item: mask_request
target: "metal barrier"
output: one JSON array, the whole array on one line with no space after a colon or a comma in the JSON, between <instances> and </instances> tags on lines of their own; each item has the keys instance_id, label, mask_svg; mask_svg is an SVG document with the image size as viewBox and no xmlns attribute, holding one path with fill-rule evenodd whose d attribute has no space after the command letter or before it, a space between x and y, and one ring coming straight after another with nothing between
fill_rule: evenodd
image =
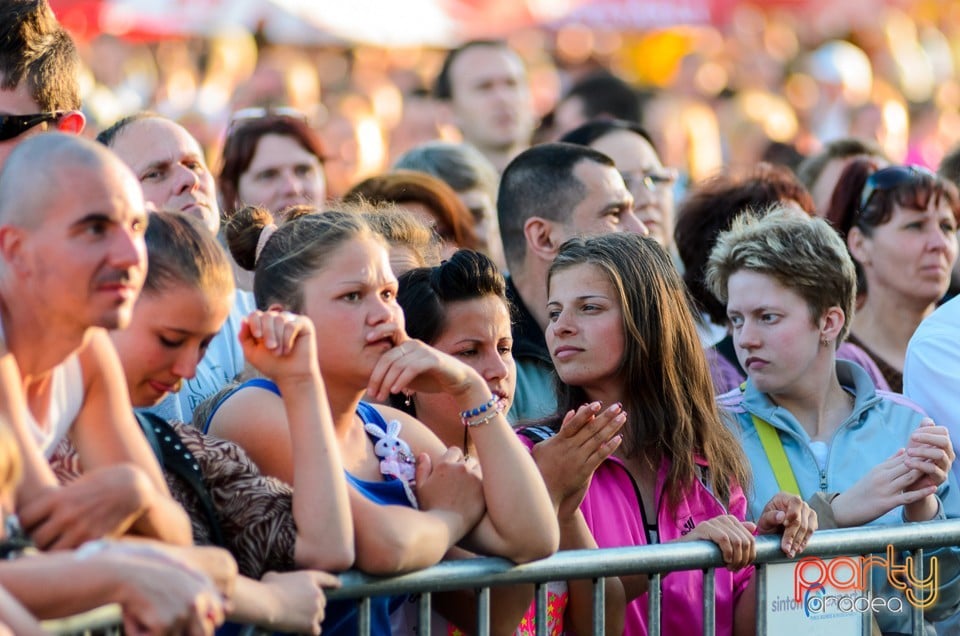
<instances>
[{"instance_id":1,"label":"metal barrier","mask_svg":"<svg viewBox=\"0 0 960 636\"><path fill-rule=\"evenodd\" d=\"M503 559L483 558L444 562L430 568L391 578L372 577L353 571L342 574L342 588L327 591L327 599L358 599L360 636L370 635L370 596L419 593L419 634L429 634L431 593L461 589L479 589L476 635L489 635L489 587L525 583L536 583L536 634L546 635L546 581L594 579L593 634L604 634L604 586L596 584L605 577L642 573L650 575L649 635L658 636L660 632L660 585L662 573L684 570L704 570L704 635L714 635L714 608L713 569L723 566L720 550L712 542L698 541L626 548L565 551L539 561L517 566ZM888 545L895 545L898 551L914 551L919 564L922 549L960 545L960 519L888 526L866 527L816 532L801 557L829 557L883 552ZM116 608L112 614L97 613L90 623L83 617L45 623L48 631L62 636L84 633L118 623ZM769 563L790 562L780 550L778 536L766 536L757 538L757 559L758 573ZM766 634L765 616L766 590L760 575L758 588L757 634ZM924 628L923 611L913 607L913 634L921 636Z\"/></svg>"},{"instance_id":2,"label":"metal barrier","mask_svg":"<svg viewBox=\"0 0 960 636\"><path fill-rule=\"evenodd\" d=\"M109 604L89 611L63 618L44 621L41 624L45 632L59 636L112 636L122 633L122 619L121 608L119 604Z\"/></svg>"},{"instance_id":3,"label":"metal barrier","mask_svg":"<svg viewBox=\"0 0 960 636\"><path fill-rule=\"evenodd\" d=\"M522 583L536 583L537 636L546 635L546 581L594 579L593 634L604 634L604 586L596 584L604 577L641 573L650 574L649 635L658 636L660 632L660 583L662 574L682 570L704 570L704 635L715 634L714 612L713 569L724 566L720 551L712 542L698 541L626 548L565 551L539 561L517 566L503 559L487 558L445 562L424 570L386 579L350 572L341 576L342 588L326 592L329 599L359 599L359 635L370 635L369 598L375 596L421 593L419 609L419 634L429 634L430 593L459 589L479 589L477 636L489 635L489 587ZM884 552L889 544L901 551L960 545L960 519L888 526L865 527L815 532L801 557L829 557ZM757 539L758 574L767 563L790 562L781 551L779 536L764 536ZM762 583L758 586L757 634L766 634L765 616L766 590ZM923 611L913 607L913 635L923 635ZM915 562L920 563L920 553L915 551Z\"/></svg>"}]
</instances>

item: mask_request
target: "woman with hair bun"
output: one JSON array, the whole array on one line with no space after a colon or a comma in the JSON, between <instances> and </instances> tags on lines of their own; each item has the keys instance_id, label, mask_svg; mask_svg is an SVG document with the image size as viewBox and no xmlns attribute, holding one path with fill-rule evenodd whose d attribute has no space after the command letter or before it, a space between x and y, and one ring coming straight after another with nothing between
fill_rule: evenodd
<instances>
[{"instance_id":1,"label":"woman with hair bun","mask_svg":"<svg viewBox=\"0 0 960 636\"><path fill-rule=\"evenodd\" d=\"M231 243L237 262L255 263L254 296L260 310L299 313L315 323L316 356L312 366L320 371L331 408L337 444L348 479L356 542L356 567L370 573L393 574L429 566L439 561L452 546L462 542L470 551L503 556L519 562L545 557L557 548L559 534L550 499L534 463L504 417L504 403L475 369L407 335L402 312L396 302L397 281L391 269L385 242L360 215L332 211L301 217L283 224L264 240L262 232L271 225L269 215L259 215L237 231L259 233L260 255L255 259L255 242ZM297 384L280 385L268 377L246 382L221 401L206 424L211 433L240 443L264 472L288 481L295 466L284 400ZM379 401L398 393L445 394L458 411L461 426L469 428L476 454L467 459L460 448L448 448L420 421L397 409L361 401L365 394ZM356 603L332 603L324 627L325 633L353 633L356 629ZM373 632L389 632L389 614L401 604L403 598L374 598Z\"/></svg>"}]
</instances>

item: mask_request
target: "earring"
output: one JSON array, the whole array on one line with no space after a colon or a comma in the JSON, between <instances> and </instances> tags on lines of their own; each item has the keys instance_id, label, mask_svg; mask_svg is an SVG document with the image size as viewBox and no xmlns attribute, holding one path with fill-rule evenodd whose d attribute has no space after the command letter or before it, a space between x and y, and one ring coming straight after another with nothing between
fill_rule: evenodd
<instances>
[{"instance_id":1,"label":"earring","mask_svg":"<svg viewBox=\"0 0 960 636\"><path fill-rule=\"evenodd\" d=\"M408 408L412 406L412 394L405 394L404 405Z\"/></svg>"},{"instance_id":2,"label":"earring","mask_svg":"<svg viewBox=\"0 0 960 636\"><path fill-rule=\"evenodd\" d=\"M830 343L830 342L828 339L824 338L822 338L820 342L820 344L824 347L828 347Z\"/></svg>"}]
</instances>

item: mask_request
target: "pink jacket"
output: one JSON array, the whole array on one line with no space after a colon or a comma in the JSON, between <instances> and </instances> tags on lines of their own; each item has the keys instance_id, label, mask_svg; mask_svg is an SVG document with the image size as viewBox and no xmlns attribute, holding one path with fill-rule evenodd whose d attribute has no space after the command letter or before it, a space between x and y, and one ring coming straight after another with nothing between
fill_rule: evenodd
<instances>
[{"instance_id":1,"label":"pink jacket","mask_svg":"<svg viewBox=\"0 0 960 636\"><path fill-rule=\"evenodd\" d=\"M620 460L610 456L596 471L580 508L600 548L647 545L647 541L639 506L638 492L632 478ZM660 543L667 543L683 537L702 521L724 514L731 514L744 521L747 505L743 490L734 485L729 506L724 506L698 479L691 492L686 492L676 509L671 509L663 489L670 463L665 460L658 471L656 490L658 503L657 526ZM671 572L662 577L661 632L664 636L702 633L702 571ZM747 586L753 574L753 566L732 573L724 568L716 569L716 633L720 636L732 634L735 602ZM624 633L630 636L645 636L647 632L647 593L627 605ZM698 464L706 466L705 462L698 460Z\"/></svg>"}]
</instances>

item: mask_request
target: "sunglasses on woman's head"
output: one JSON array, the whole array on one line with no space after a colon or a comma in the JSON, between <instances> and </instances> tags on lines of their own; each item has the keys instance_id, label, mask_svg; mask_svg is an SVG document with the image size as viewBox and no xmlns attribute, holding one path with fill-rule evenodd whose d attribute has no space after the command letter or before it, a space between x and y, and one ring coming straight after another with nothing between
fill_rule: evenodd
<instances>
[{"instance_id":1,"label":"sunglasses on woman's head","mask_svg":"<svg viewBox=\"0 0 960 636\"><path fill-rule=\"evenodd\" d=\"M926 167L911 165L909 166L892 166L880 169L869 175L864 185L860 200L859 212L862 214L875 192L892 189L902 184L924 177L936 178L935 174Z\"/></svg>"},{"instance_id":2,"label":"sunglasses on woman's head","mask_svg":"<svg viewBox=\"0 0 960 636\"><path fill-rule=\"evenodd\" d=\"M34 127L43 123L55 122L66 113L60 111L20 115L0 115L0 141L6 141L14 138Z\"/></svg>"}]
</instances>

